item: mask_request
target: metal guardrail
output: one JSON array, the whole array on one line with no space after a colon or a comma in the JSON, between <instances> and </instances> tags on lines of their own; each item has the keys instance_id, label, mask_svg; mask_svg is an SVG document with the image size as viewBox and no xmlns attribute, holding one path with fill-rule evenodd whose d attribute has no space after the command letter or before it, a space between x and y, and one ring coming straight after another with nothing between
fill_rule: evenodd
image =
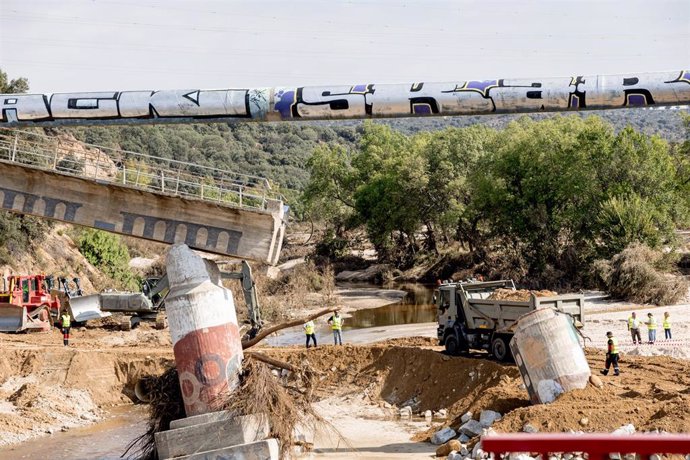
<instances>
[{"instance_id":1,"label":"metal guardrail","mask_svg":"<svg viewBox=\"0 0 690 460\"><path fill-rule=\"evenodd\" d=\"M197 199L220 204L265 210L269 201L283 201L282 195L272 191L269 181L264 178L135 152L84 143L67 136L52 136L21 130L0 129L0 162L8 162L76 177L180 197Z\"/></svg>"}]
</instances>

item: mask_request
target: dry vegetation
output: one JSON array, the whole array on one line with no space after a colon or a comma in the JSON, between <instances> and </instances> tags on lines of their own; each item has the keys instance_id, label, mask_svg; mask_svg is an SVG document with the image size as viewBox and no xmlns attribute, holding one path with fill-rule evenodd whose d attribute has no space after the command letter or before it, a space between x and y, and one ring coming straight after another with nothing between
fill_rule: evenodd
<instances>
[{"instance_id":1,"label":"dry vegetation","mask_svg":"<svg viewBox=\"0 0 690 460\"><path fill-rule=\"evenodd\" d=\"M609 262L601 261L597 265L599 274L607 289L613 296L640 303L663 305L678 303L686 296L689 288L688 282L681 277L668 273L674 265L672 256L651 249L643 245L635 243L629 246Z\"/></svg>"}]
</instances>

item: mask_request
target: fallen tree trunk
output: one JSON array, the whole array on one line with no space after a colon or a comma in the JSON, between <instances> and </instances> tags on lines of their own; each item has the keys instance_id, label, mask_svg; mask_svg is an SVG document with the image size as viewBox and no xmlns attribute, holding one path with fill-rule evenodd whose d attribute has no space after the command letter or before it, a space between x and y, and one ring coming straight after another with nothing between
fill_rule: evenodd
<instances>
[{"instance_id":1,"label":"fallen tree trunk","mask_svg":"<svg viewBox=\"0 0 690 460\"><path fill-rule=\"evenodd\" d=\"M242 341L242 348L245 349L252 347L271 334L283 329L296 326L301 325L309 321L337 310L336 308L328 308L303 318L294 320L276 325L266 329L257 334L253 339Z\"/></svg>"},{"instance_id":2,"label":"fallen tree trunk","mask_svg":"<svg viewBox=\"0 0 690 460\"><path fill-rule=\"evenodd\" d=\"M265 363L279 368L286 369L294 373L298 373L300 369L286 362L275 359L261 353L257 352L246 352L245 356Z\"/></svg>"}]
</instances>

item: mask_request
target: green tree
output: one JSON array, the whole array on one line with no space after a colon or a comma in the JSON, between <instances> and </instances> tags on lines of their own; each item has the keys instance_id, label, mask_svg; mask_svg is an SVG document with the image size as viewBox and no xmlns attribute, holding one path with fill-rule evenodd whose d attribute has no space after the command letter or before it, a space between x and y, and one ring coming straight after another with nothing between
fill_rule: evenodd
<instances>
[{"instance_id":1,"label":"green tree","mask_svg":"<svg viewBox=\"0 0 690 460\"><path fill-rule=\"evenodd\" d=\"M121 240L119 236L96 229L84 229L78 240L79 250L90 263L106 274L110 278L119 283L120 287L132 290L137 289L137 280L129 269L128 265L130 257L127 247Z\"/></svg>"},{"instance_id":2,"label":"green tree","mask_svg":"<svg viewBox=\"0 0 690 460\"><path fill-rule=\"evenodd\" d=\"M26 93L29 89L29 85L28 81L25 77L21 77L14 79L10 80L7 74L0 67L0 93Z\"/></svg>"}]
</instances>

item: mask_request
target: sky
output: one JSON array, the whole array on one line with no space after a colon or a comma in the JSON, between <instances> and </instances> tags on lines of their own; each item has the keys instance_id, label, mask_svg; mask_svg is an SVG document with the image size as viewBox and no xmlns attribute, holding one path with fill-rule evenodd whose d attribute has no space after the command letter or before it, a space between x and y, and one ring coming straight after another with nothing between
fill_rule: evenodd
<instances>
[{"instance_id":1,"label":"sky","mask_svg":"<svg viewBox=\"0 0 690 460\"><path fill-rule=\"evenodd\" d=\"M0 0L0 67L10 78L27 77L33 93L154 89L198 89L381 83L586 75L687 69L690 65L690 0L482 0L347 0L209 1L205 0Z\"/></svg>"}]
</instances>

